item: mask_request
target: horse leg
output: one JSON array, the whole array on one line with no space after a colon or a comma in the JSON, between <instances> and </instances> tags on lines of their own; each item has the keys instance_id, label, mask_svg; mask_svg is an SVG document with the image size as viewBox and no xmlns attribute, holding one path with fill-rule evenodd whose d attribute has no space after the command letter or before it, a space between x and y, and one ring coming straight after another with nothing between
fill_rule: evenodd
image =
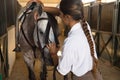
<instances>
[{"instance_id":1,"label":"horse leg","mask_svg":"<svg viewBox=\"0 0 120 80\"><path fill-rule=\"evenodd\" d=\"M24 55L23 54L24 60L27 66L28 70L29 80L36 80L34 70L34 63L35 65L34 55L32 50L28 50Z\"/></svg>"},{"instance_id":2,"label":"horse leg","mask_svg":"<svg viewBox=\"0 0 120 80\"><path fill-rule=\"evenodd\" d=\"M56 80L56 72L57 68L56 70L57 66L57 65L54 66L53 75L53 80Z\"/></svg>"},{"instance_id":3,"label":"horse leg","mask_svg":"<svg viewBox=\"0 0 120 80\"><path fill-rule=\"evenodd\" d=\"M46 80L47 76L47 70L46 65L42 59L41 64L41 71L40 76L40 80Z\"/></svg>"},{"instance_id":4,"label":"horse leg","mask_svg":"<svg viewBox=\"0 0 120 80\"><path fill-rule=\"evenodd\" d=\"M36 80L35 75L33 71L34 70L30 70L32 69L28 66L26 67L28 67L29 79L30 80Z\"/></svg>"}]
</instances>

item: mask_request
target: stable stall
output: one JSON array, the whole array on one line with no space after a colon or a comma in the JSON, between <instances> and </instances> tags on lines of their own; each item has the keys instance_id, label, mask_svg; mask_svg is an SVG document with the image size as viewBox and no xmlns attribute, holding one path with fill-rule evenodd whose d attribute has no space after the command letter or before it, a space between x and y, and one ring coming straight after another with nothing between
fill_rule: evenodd
<instances>
[{"instance_id":1,"label":"stable stall","mask_svg":"<svg viewBox=\"0 0 120 80\"><path fill-rule=\"evenodd\" d=\"M88 22L90 25L92 29L93 34L96 44L97 49L98 57L104 59L108 61L112 64L116 66L120 67L120 1L118 0L110 2L106 2L105 4L105 1L103 2L96 3L92 2L88 4L84 7L85 9L85 17Z\"/></svg>"},{"instance_id":2,"label":"stable stall","mask_svg":"<svg viewBox=\"0 0 120 80\"><path fill-rule=\"evenodd\" d=\"M15 52L11 51L14 49L15 45L15 26L16 16L21 6L19 4L16 0L0 0L1 5L0 6L0 17L1 15L0 22L0 80L2 79L4 80L10 75L13 65L15 61L15 54L12 54Z\"/></svg>"}]
</instances>

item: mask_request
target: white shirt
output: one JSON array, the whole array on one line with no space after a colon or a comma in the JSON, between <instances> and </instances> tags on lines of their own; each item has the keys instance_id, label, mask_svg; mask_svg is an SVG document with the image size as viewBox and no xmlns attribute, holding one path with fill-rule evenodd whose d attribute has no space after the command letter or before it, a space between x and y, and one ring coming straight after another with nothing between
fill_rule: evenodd
<instances>
[{"instance_id":1,"label":"white shirt","mask_svg":"<svg viewBox=\"0 0 120 80\"><path fill-rule=\"evenodd\" d=\"M89 44L86 37L80 24L81 23L76 23L71 29L69 33L68 32L68 37L65 39L62 52L62 55L59 60L59 64L57 68L58 72L59 72L63 75L65 75L71 71L72 72L77 76L81 76L88 72L88 71L92 70L92 62L93 64L92 56L91 56ZM88 25L88 29L90 30L90 27ZM96 52L94 48L95 54L96 57ZM90 33L92 36L91 32L91 30ZM92 39L93 41L93 38Z\"/></svg>"}]
</instances>

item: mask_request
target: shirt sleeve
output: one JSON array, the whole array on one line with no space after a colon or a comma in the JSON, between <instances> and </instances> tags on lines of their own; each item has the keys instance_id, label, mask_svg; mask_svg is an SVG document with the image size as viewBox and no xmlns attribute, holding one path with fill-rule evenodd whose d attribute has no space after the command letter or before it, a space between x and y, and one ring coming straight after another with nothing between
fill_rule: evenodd
<instances>
[{"instance_id":1,"label":"shirt sleeve","mask_svg":"<svg viewBox=\"0 0 120 80\"><path fill-rule=\"evenodd\" d=\"M73 59L74 55L73 54L73 49L72 51L71 46L65 46L62 52L62 55L59 59L59 64L57 68L58 72L63 75L65 75L71 71L72 63L73 63Z\"/></svg>"}]
</instances>

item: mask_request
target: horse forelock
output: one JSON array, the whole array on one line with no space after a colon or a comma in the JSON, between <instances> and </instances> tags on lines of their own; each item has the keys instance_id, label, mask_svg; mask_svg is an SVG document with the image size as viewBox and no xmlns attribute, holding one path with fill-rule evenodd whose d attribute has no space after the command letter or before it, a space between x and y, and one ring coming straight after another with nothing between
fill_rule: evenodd
<instances>
[{"instance_id":1,"label":"horse forelock","mask_svg":"<svg viewBox=\"0 0 120 80\"><path fill-rule=\"evenodd\" d=\"M28 30L32 30L33 33L33 29L34 31L36 21L34 17L35 12L37 12L40 14L37 15L41 15L41 13L39 13L40 12L39 9L40 11L39 6L35 5L33 11L32 9L29 13L29 11L28 9L29 14L28 12L28 15L26 11L25 18L25 19L23 23L24 23L23 26L24 27L28 28ZM42 12L42 11L41 10L41 12Z\"/></svg>"}]
</instances>

